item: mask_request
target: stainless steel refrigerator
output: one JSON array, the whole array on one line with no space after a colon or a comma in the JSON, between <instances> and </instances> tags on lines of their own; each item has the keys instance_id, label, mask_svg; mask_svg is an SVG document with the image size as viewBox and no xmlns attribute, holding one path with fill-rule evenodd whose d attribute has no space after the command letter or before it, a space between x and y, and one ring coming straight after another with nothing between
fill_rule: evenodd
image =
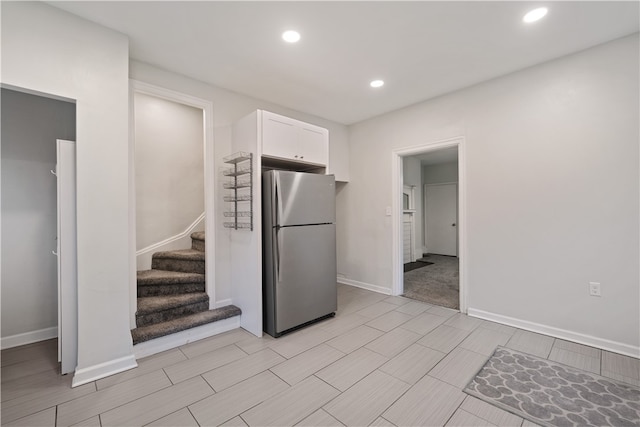
<instances>
[{"instance_id":1,"label":"stainless steel refrigerator","mask_svg":"<svg viewBox=\"0 0 640 427\"><path fill-rule=\"evenodd\" d=\"M335 205L335 176L286 171L268 171L263 173L263 295L264 331L274 337L311 322L333 315L337 309Z\"/></svg>"}]
</instances>

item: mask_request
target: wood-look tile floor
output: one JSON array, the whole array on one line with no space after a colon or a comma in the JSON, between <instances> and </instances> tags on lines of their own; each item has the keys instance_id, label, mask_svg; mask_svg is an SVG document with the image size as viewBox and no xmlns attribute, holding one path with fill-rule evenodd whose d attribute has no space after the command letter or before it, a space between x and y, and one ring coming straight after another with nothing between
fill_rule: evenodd
<instances>
[{"instance_id":1,"label":"wood-look tile floor","mask_svg":"<svg viewBox=\"0 0 640 427\"><path fill-rule=\"evenodd\" d=\"M339 308L336 317L277 339L268 336L257 338L241 329L232 331L139 360L138 368L71 389L71 376L61 376L56 373L56 341L52 340L2 351L2 425L41 426L245 426L342 426L530 426L534 424L463 393L462 389L499 345L530 353L635 385L640 385L640 360L534 333L465 316L455 311L398 297L391 297L339 284Z\"/></svg>"}]
</instances>

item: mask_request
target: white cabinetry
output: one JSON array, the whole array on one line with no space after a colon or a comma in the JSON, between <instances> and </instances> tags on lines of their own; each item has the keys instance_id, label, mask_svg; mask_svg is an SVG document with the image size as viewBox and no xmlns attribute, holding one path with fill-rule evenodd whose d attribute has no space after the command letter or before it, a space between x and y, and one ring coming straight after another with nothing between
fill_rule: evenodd
<instances>
[{"instance_id":1,"label":"white cabinetry","mask_svg":"<svg viewBox=\"0 0 640 427\"><path fill-rule=\"evenodd\" d=\"M328 130L317 126L266 111L262 111L262 156L303 163L326 166L328 162Z\"/></svg>"}]
</instances>

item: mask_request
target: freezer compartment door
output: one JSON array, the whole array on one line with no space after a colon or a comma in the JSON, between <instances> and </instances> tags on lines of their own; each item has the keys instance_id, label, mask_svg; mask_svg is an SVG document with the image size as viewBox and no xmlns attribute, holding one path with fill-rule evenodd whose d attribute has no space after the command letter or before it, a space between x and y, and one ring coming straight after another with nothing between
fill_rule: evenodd
<instances>
[{"instance_id":1,"label":"freezer compartment door","mask_svg":"<svg viewBox=\"0 0 640 427\"><path fill-rule=\"evenodd\" d=\"M335 180L333 175L324 175L285 171L274 171L277 203L276 208L276 225L284 226L312 224L335 223Z\"/></svg>"},{"instance_id":2,"label":"freezer compartment door","mask_svg":"<svg viewBox=\"0 0 640 427\"><path fill-rule=\"evenodd\" d=\"M335 224L281 228L275 231L276 258L275 269L275 332L279 333L336 311L337 305Z\"/></svg>"}]
</instances>

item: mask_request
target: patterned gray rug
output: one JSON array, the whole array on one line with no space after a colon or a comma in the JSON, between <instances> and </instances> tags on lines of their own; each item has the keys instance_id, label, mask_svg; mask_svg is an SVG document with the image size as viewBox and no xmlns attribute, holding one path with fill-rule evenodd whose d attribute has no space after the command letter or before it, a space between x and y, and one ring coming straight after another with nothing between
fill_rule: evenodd
<instances>
[{"instance_id":1,"label":"patterned gray rug","mask_svg":"<svg viewBox=\"0 0 640 427\"><path fill-rule=\"evenodd\" d=\"M640 390L636 387L544 359L502 347L498 347L492 356L465 389L466 393L543 426L640 426Z\"/></svg>"}]
</instances>

